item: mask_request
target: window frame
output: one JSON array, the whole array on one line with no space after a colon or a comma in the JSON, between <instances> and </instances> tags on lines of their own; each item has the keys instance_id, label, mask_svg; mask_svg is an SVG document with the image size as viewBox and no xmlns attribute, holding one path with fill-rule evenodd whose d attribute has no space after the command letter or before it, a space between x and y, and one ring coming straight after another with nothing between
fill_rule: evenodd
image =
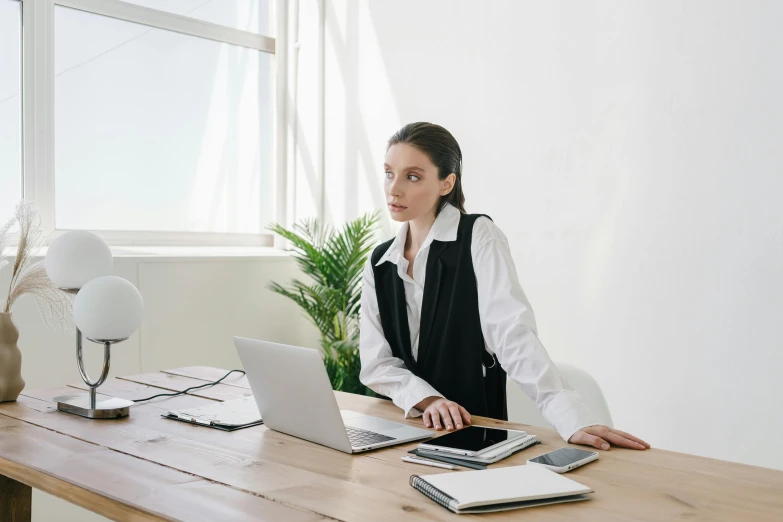
<instances>
[{"instance_id":1,"label":"window frame","mask_svg":"<svg viewBox=\"0 0 783 522\"><path fill-rule=\"evenodd\" d=\"M22 199L34 202L40 216L42 232L51 241L68 230L56 228L55 216L54 113L54 8L60 6L156 28L257 50L272 55L272 121L268 122L272 132L272 150L273 185L276 221L287 227L286 158L285 92L286 86L286 48L277 44L286 40L287 0L270 0L270 33L277 33L275 38L117 0L21 0L22 4ZM270 232L264 232L265 223L261 223L261 234L118 230L114 231L92 230L113 246L274 246L280 248L284 243Z\"/></svg>"}]
</instances>

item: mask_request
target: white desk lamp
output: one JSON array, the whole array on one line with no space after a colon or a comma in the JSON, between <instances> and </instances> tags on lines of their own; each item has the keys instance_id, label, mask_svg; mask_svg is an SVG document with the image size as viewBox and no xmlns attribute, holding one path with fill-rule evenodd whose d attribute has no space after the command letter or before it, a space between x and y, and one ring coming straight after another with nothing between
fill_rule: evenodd
<instances>
[{"instance_id":1,"label":"white desk lamp","mask_svg":"<svg viewBox=\"0 0 783 522\"><path fill-rule=\"evenodd\" d=\"M139 292L130 282L118 277L110 276L113 263L111 252L107 244L97 235L84 231L73 231L60 236L49 247L45 263L48 276L58 287L67 292L77 294L74 303L74 318L77 328L77 362L81 377L90 388L90 392L80 392L54 397L59 410L91 418L114 418L127 416L133 401L113 397L97 398L96 390L105 380L109 374L111 345L126 340L139 326L143 312L143 303ZM85 371L82 350L82 334L90 341L104 345L104 364L100 379L92 380Z\"/></svg>"},{"instance_id":2,"label":"white desk lamp","mask_svg":"<svg viewBox=\"0 0 783 522\"><path fill-rule=\"evenodd\" d=\"M66 292L75 293L91 280L95 278L112 274L113 260L111 250L104 240L95 234L85 231L73 231L64 234L54 240L47 250L45 261L45 266L48 277L55 285Z\"/></svg>"}]
</instances>

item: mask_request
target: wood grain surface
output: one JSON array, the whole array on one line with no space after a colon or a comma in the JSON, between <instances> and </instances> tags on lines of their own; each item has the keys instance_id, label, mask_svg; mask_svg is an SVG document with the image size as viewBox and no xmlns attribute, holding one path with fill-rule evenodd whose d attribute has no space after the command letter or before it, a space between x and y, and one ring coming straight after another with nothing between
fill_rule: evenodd
<instances>
[{"instance_id":1,"label":"wood grain surface","mask_svg":"<svg viewBox=\"0 0 783 522\"><path fill-rule=\"evenodd\" d=\"M231 432L225 432L161 418L167 409L193 407L250 395L246 377L235 373L220 384L173 398L160 398L133 406L129 417L116 420L91 420L57 411L52 398L84 384L46 390L25 390L17 402L0 404L0 520L29 520L31 486L116 520L371 520L418 520L513 519L523 516L529 520L605 520L783 520L783 472L656 449L641 452L615 448L601 452L600 460L568 473L570 477L596 490L589 501L487 515L453 515L409 486L409 475L452 472L404 463L400 459L416 442L357 455L349 455L268 429L262 425ZM224 377L228 370L206 367L192 367L110 379L99 389L102 393L135 400L168 391L179 391ZM534 432L542 442L492 466L523 465L527 459L566 445L554 430L474 417L474 424L504 426ZM339 407L421 427L420 419L403 419L402 412L389 401L336 392Z\"/></svg>"}]
</instances>

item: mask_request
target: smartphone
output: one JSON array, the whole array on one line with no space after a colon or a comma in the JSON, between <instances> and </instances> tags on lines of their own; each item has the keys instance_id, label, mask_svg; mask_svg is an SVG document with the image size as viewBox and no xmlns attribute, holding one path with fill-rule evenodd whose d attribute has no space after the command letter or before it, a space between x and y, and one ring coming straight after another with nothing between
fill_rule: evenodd
<instances>
[{"instance_id":1,"label":"smartphone","mask_svg":"<svg viewBox=\"0 0 783 522\"><path fill-rule=\"evenodd\" d=\"M568 447L564 447L528 460L528 464L540 465L558 473L563 473L571 470L598 459L599 452L589 451Z\"/></svg>"},{"instance_id":2,"label":"smartphone","mask_svg":"<svg viewBox=\"0 0 783 522\"><path fill-rule=\"evenodd\" d=\"M502 445L506 444L529 435L523 431L502 429L472 425L460 430L446 434L418 445L419 449L438 451L460 455L473 456L478 456Z\"/></svg>"}]
</instances>

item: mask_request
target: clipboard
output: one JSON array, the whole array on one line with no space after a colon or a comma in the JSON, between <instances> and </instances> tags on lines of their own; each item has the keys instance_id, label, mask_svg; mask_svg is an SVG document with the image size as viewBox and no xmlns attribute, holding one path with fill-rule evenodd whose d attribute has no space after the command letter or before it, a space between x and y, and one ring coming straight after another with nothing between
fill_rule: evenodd
<instances>
[{"instance_id":1,"label":"clipboard","mask_svg":"<svg viewBox=\"0 0 783 522\"><path fill-rule=\"evenodd\" d=\"M238 399L216 403L201 407L179 410L170 410L161 417L201 426L213 428L225 431L232 431L262 424L264 424L252 394Z\"/></svg>"}]
</instances>

